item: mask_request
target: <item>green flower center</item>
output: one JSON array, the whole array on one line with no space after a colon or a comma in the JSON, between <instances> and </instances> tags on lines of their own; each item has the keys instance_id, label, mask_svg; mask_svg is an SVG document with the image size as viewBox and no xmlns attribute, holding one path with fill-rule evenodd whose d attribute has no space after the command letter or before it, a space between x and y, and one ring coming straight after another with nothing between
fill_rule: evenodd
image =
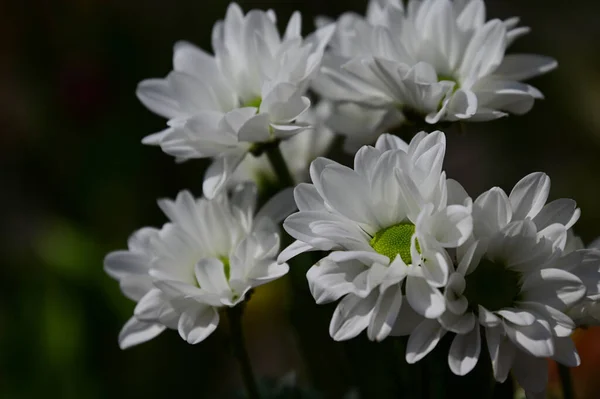
<instances>
[{"instance_id":1,"label":"green flower center","mask_svg":"<svg viewBox=\"0 0 600 399\"><path fill-rule=\"evenodd\" d=\"M404 262L408 265L412 263L411 250L411 240L416 228L414 224L410 223L401 223L396 225L386 228L376 233L374 237L370 240L370 244L373 249L380 254L387 256L392 262L398 254ZM418 242L416 242L417 251L420 253L420 248Z\"/></svg>"},{"instance_id":2,"label":"green flower center","mask_svg":"<svg viewBox=\"0 0 600 399\"><path fill-rule=\"evenodd\" d=\"M257 97L243 103L242 107L253 107L259 109L262 102L262 98L261 97Z\"/></svg>"},{"instance_id":3,"label":"green flower center","mask_svg":"<svg viewBox=\"0 0 600 399\"><path fill-rule=\"evenodd\" d=\"M472 273L466 276L466 288L463 294L467 299L471 307L475 307L481 305L490 311L494 311L511 306L518 298L520 290L520 276L517 272L507 269L503 264L494 262L487 259L482 259L476 270Z\"/></svg>"},{"instance_id":4,"label":"green flower center","mask_svg":"<svg viewBox=\"0 0 600 399\"><path fill-rule=\"evenodd\" d=\"M218 259L222 262L224 266L224 270L226 278L229 282L230 276L230 262L228 257L224 256L219 256Z\"/></svg>"}]
</instances>

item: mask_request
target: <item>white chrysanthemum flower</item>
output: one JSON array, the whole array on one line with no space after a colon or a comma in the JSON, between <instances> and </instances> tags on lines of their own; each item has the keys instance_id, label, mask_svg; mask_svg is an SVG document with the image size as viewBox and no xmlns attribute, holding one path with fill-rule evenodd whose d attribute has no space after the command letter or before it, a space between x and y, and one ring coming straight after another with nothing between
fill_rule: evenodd
<instances>
[{"instance_id":1,"label":"white chrysanthemum flower","mask_svg":"<svg viewBox=\"0 0 600 399\"><path fill-rule=\"evenodd\" d=\"M313 126L313 128L299 133L289 139L279 143L280 150L292 176L297 183L307 181L309 164L318 157L326 154L335 138L335 134L325 123L331 112L331 104L321 101L315 107L310 109L299 117L299 121ZM277 183L276 174L265 153L257 157L247 156L236 170L231 180L232 184L251 180L259 183L265 180Z\"/></svg>"},{"instance_id":2,"label":"white chrysanthemum flower","mask_svg":"<svg viewBox=\"0 0 600 399\"><path fill-rule=\"evenodd\" d=\"M327 122L333 130L347 137L345 150L350 153L355 153L362 145L371 144L383 133L401 125L404 121L404 116L398 108L375 108L370 104L365 105L350 101L355 90L338 84L325 74L319 74L315 79L312 86L315 91L325 98L340 99L344 100L332 103L333 110ZM375 26L385 22L386 10L388 5L401 7L401 2L397 0L373 0L369 2L365 18L352 12L344 13L335 23L336 29L329 43L330 49L325 53L322 64L325 70L338 70L344 64L354 58L372 55L372 49L370 41ZM317 21L317 26L322 27L335 22L327 18L321 16Z\"/></svg>"},{"instance_id":3,"label":"white chrysanthemum flower","mask_svg":"<svg viewBox=\"0 0 600 399\"><path fill-rule=\"evenodd\" d=\"M206 196L211 199L222 189L233 172L249 151L259 144L288 138L310 126L296 121L310 106L310 100L304 95L310 82L319 69L325 45L333 32L334 26L323 27L304 41L301 35L301 16L296 11L291 18L284 35L280 37L273 12L254 10L245 15L237 4L233 3L228 8L225 19L214 26L212 39L214 56L186 42L178 42L174 47L173 70L165 79L152 79L141 82L137 91L138 98L152 111L168 119L168 129L144 138L143 143L158 145L166 152L181 161L193 158L215 158L214 162L207 171L203 188Z\"/></svg>"},{"instance_id":4,"label":"white chrysanthemum flower","mask_svg":"<svg viewBox=\"0 0 600 399\"><path fill-rule=\"evenodd\" d=\"M479 121L499 118L509 113L522 114L531 110L535 100L544 97L538 90L523 81L554 69L557 64L552 58L529 54L505 54L508 47L519 37L527 33L529 28L517 27L518 17L502 21L497 19L486 21L485 3L481 0L452 1L448 0L410 0L406 9L396 1L390 1L366 20L352 14L344 15L338 22L343 28L338 28L336 38L331 44L332 55L322 69L324 75L318 79L319 92L330 100L357 103L367 107L401 111L423 116L428 124L440 121L471 120Z\"/></svg>"},{"instance_id":5,"label":"white chrysanthemum flower","mask_svg":"<svg viewBox=\"0 0 600 399\"><path fill-rule=\"evenodd\" d=\"M105 271L120 282L121 288L126 296L137 302L133 316L124 326L119 336L120 347L125 348L150 340L167 328L176 329L184 340L192 344L202 341L216 329L219 320L218 308L235 306L244 300L247 292L252 288L266 283L285 275L288 270L287 264L278 264L276 260L280 245L279 222L295 209L290 188L273 197L256 215L256 189L254 185L246 184L237 186L230 198L222 194L212 200L201 198L195 200L188 191L180 192L175 201L161 199L158 204L171 221L160 229L144 228L134 233L128 243L129 249L108 254L105 259Z\"/></svg>"},{"instance_id":6,"label":"white chrysanthemum flower","mask_svg":"<svg viewBox=\"0 0 600 399\"><path fill-rule=\"evenodd\" d=\"M496 187L479 196L473 203L473 236L463 245L456 250L456 272L451 275L445 289L446 311L437 321L427 320L418 327L420 334L413 334L409 339L406 356L409 362L418 361L433 349L442 336L449 331L456 334L449 351L449 365L454 374L463 375L472 370L479 358L481 347L480 328L484 331L496 381L504 381L511 369L518 382L529 392L538 393L545 389L547 378L546 357L570 366L579 365L579 356L569 336L575 327L574 322L564 313L572 306L580 301L586 293L586 287L577 276L569 271L581 264L579 253L564 254L567 232L580 215L573 200L561 199L546 204L550 185L549 177L541 173L534 173L521 180L507 197L504 191ZM467 199L467 193L453 199L460 203Z\"/></svg>"},{"instance_id":7,"label":"white chrysanthemum flower","mask_svg":"<svg viewBox=\"0 0 600 399\"><path fill-rule=\"evenodd\" d=\"M381 340L390 334L397 318L403 324L404 317L415 316L415 311L428 318L438 317L445 309L444 300L439 288L446 284L452 263L445 249L457 247L466 241L473 230L469 206L455 205L447 206L448 191L442 166L445 150L445 135L439 131L429 134L422 132L415 136L409 145L394 136L382 135L375 147L365 146L357 152L352 169L321 157L311 164L310 173L313 185L304 183L297 186L294 192L299 211L286 219L283 227L297 241L281 253L279 260L284 261L302 252L318 250L333 251L310 269L307 275L311 291L317 303L327 303L343 298L337 307L330 325L330 334L336 340L351 339L366 328L370 340Z\"/></svg>"}]
</instances>

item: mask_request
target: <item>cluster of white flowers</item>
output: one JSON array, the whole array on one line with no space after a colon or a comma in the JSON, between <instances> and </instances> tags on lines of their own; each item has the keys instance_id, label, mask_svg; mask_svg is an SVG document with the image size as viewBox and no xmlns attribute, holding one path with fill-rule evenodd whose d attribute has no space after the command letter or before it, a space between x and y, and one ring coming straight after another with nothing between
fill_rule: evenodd
<instances>
[{"instance_id":1,"label":"cluster of white flowers","mask_svg":"<svg viewBox=\"0 0 600 399\"><path fill-rule=\"evenodd\" d=\"M287 274L289 260L306 251L328 252L305 275L317 304L339 301L328 329L333 340L350 340L365 331L370 340L380 341L393 336L409 336L405 361L415 364L433 350L444 335L453 334L447 362L453 374L466 375L476 366L483 346L489 351L495 380L504 382L510 370L531 398L545 391L547 380L546 358L571 367L579 365L579 356L570 335L576 327L600 323L600 242L585 247L572 230L581 213L573 200L561 199L547 203L551 181L544 173L533 173L520 180L508 195L496 186L472 200L459 182L447 178L442 167L446 150L446 135L440 131L416 133L410 143L381 132L418 119L429 124L462 120L482 121L528 112L542 93L522 81L552 70L557 63L548 57L526 54L505 54L507 48L530 29L517 26L518 18L487 21L483 0L370 0L366 17L347 12L336 21L318 18L316 32L302 39L300 13L293 14L282 37L277 30L275 12L252 10L245 15L237 4L230 4L225 18L213 27L213 56L183 41L175 44L173 70L166 78L140 82L137 95L147 108L168 119L168 128L143 139L182 161L194 158L213 158L203 184L204 198L195 199L187 190L180 193L174 201L160 200L158 204L171 221L160 229L144 228L130 236L128 250L112 252L105 259L105 271L119 281L123 294L137 302L133 316L121 330L120 345L125 348L151 339L167 328L176 329L184 340L194 345L216 330L220 308L233 308L246 301L250 289ZM286 168L297 185L274 196L256 213L258 187L251 180L285 188L279 168ZM324 157L338 133L346 136L347 149L360 145L351 168ZM280 253L280 222L295 241ZM321 100L314 106L307 94L310 88ZM277 164L271 157L274 150L285 162Z\"/></svg>"},{"instance_id":2,"label":"cluster of white flowers","mask_svg":"<svg viewBox=\"0 0 600 399\"><path fill-rule=\"evenodd\" d=\"M307 276L312 294L319 304L341 299L330 323L330 334L334 340L351 339L366 329L370 339L379 341L389 336L410 335L405 359L410 363L418 362L432 351L445 333L455 333L448 357L449 366L456 375L463 375L474 369L480 354L482 332L486 339L496 380L503 382L511 369L519 383L529 392L538 393L545 389L547 378L546 357L572 367L579 365L579 357L570 336L577 324L567 314L588 323L597 316L600 287L600 250L567 247L570 230L581 214L573 200L561 199L546 204L550 185L549 178L541 172L528 175L517 184L509 195L496 186L472 201L458 182L447 179L441 167L445 150L445 137L440 131L429 134L421 132L408 144L393 136L382 134L375 147L365 146L356 153L353 170L323 158L314 161L310 169L312 184L298 184L294 194L299 211L285 219L284 228L296 241L280 254L280 263L304 251L333 251L309 270Z\"/></svg>"}]
</instances>

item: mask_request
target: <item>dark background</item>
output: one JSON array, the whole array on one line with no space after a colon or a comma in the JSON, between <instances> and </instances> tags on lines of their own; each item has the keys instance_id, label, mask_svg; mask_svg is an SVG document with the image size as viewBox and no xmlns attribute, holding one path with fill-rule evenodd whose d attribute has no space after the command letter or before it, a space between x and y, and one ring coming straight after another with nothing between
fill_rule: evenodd
<instances>
[{"instance_id":1,"label":"dark background","mask_svg":"<svg viewBox=\"0 0 600 399\"><path fill-rule=\"evenodd\" d=\"M2 263L0 270L0 398L170 398L185 395L196 398L221 397L241 386L236 367L228 348L225 322L208 340L192 348L171 331L148 343L123 352L117 347L117 333L131 314L134 304L121 295L117 283L104 274L101 261L108 251L126 247L127 235L144 225L159 226L166 221L154 202L158 197L174 197L179 189L188 188L200 196L204 162L195 160L178 166L158 149L141 145L141 137L161 129L165 122L142 107L133 93L140 79L165 76L171 68L172 44L184 38L210 51L210 32L215 21L225 16L226 0L1 0L0 9L0 202ZM583 211L576 230L586 243L600 235L598 197L600 193L600 3L596 1L488 1L488 17L522 16L521 24L532 27L532 32L514 45L512 51L546 54L559 60L559 69L532 82L547 96L529 114L488 123L467 125L466 133L448 132L447 175L461 181L473 197L496 184L508 191L523 176L534 171L545 171L552 179L551 198L574 197ZM318 314L310 301L290 301L288 278L258 290L247 310L246 322L251 354L258 374L276 379L294 371L304 386L312 369L312 381L331 398L339 397L361 378L346 368L341 345L327 341L327 323L332 308L320 307ZM239 1L244 10L274 7L282 27L295 9L302 11L305 33L310 32L314 15L335 16L346 10L365 11L366 0L307 0L303 1ZM576 334L584 364L573 373L580 398L598 398L600 383L594 376L600 365L600 332L592 329ZM289 309L294 320L303 322L307 340L297 342L289 323ZM301 362L298 347L313 349L308 361Z\"/></svg>"}]
</instances>

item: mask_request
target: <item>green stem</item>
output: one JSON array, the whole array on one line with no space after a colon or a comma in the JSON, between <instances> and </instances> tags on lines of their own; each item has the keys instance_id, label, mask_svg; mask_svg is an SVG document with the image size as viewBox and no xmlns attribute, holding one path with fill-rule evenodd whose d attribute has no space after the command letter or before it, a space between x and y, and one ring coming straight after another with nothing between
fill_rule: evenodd
<instances>
[{"instance_id":1,"label":"green stem","mask_svg":"<svg viewBox=\"0 0 600 399\"><path fill-rule=\"evenodd\" d=\"M279 145L270 146L266 151L267 156L277 177L279 183L281 187L293 187L295 183L294 179L283 156L281 151Z\"/></svg>"},{"instance_id":2,"label":"green stem","mask_svg":"<svg viewBox=\"0 0 600 399\"><path fill-rule=\"evenodd\" d=\"M563 399L573 399L575 398L572 381L571 376L570 368L564 365L558 364L558 370L562 388L563 394Z\"/></svg>"},{"instance_id":3,"label":"green stem","mask_svg":"<svg viewBox=\"0 0 600 399\"><path fill-rule=\"evenodd\" d=\"M235 355L239 363L243 379L248 395L248 399L260 399L260 395L249 357L246 347L243 334L242 321L243 307L239 305L227 309L231 332L232 347Z\"/></svg>"}]
</instances>

